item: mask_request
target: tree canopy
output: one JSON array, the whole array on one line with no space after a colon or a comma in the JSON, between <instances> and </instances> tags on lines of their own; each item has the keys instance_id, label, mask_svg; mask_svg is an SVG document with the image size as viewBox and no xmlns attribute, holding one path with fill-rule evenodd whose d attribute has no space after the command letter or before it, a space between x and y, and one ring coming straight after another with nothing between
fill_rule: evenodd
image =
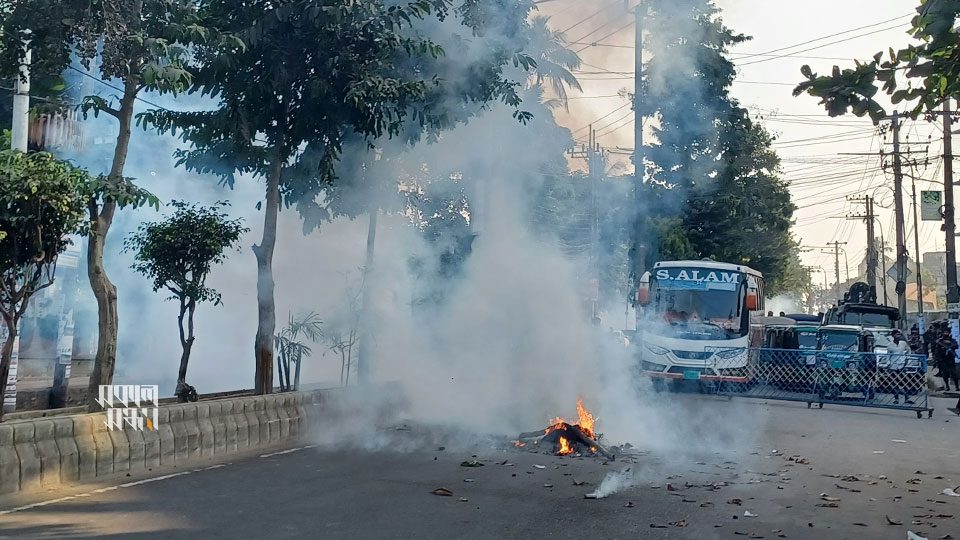
<instances>
[{"instance_id":1,"label":"tree canopy","mask_svg":"<svg viewBox=\"0 0 960 540\"><path fill-rule=\"evenodd\" d=\"M89 180L87 172L57 159L47 152L27 154L12 150L1 150L0 155L0 232L0 299L0 314L7 331L7 338L3 344L0 356L0 395L5 387L19 321L25 312L32 296L39 291L53 284L58 257L70 243L69 235L84 232L84 186Z\"/></svg>"},{"instance_id":2,"label":"tree canopy","mask_svg":"<svg viewBox=\"0 0 960 540\"><path fill-rule=\"evenodd\" d=\"M195 339L194 328L194 315L198 302L212 302L215 306L221 303L221 294L207 285L207 279L213 266L224 261L228 249L237 247L241 236L248 231L240 218L231 219L223 209L229 205L224 201L210 208L175 200L169 204L175 209L174 213L163 221L142 223L125 241L123 250L134 253L133 269L151 280L154 292L166 289L180 303L178 320L182 353L176 393L181 401L196 401L196 390L186 384L186 374L191 349Z\"/></svg>"},{"instance_id":3,"label":"tree canopy","mask_svg":"<svg viewBox=\"0 0 960 540\"><path fill-rule=\"evenodd\" d=\"M656 236L656 255L661 259L705 258L748 265L766 274L770 294L778 293L789 281L784 278L798 248L790 232L794 210L787 184L780 177L780 161L772 147L773 138L762 126L752 120L748 112L729 92L736 74L734 62L728 58L729 47L750 39L725 26L711 0L652 1L650 5L652 57L647 66L641 110L653 119L654 142L642 150L646 160L644 195L657 202L649 205L649 221L643 230Z\"/></svg>"},{"instance_id":4,"label":"tree canopy","mask_svg":"<svg viewBox=\"0 0 960 540\"><path fill-rule=\"evenodd\" d=\"M806 65L800 70L806 80L795 88L794 95L808 94L821 99L821 103L832 117L851 112L860 117L868 115L876 124L888 114L884 106L875 99L880 92L887 95L895 106L902 103L914 115L935 109L948 99L960 95L960 72L957 68L960 57L958 42L957 20L960 15L960 0L922 0L917 7L908 32L918 43L898 50L891 48L885 52L878 52L872 59L856 62L855 67L843 69L835 65L829 75L819 75Z\"/></svg>"}]
</instances>

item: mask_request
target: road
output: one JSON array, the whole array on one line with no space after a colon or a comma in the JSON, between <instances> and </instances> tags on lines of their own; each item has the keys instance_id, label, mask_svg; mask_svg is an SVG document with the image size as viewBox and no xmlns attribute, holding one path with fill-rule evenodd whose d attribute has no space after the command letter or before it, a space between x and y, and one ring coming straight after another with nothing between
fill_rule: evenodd
<instances>
[{"instance_id":1,"label":"road","mask_svg":"<svg viewBox=\"0 0 960 540\"><path fill-rule=\"evenodd\" d=\"M721 415L754 408L764 420L749 447L732 454L675 459L668 455L640 454L629 462L541 455L493 444L479 438L468 444L452 441L441 451L446 435L417 428L382 431L386 449L372 450L317 445L186 470L166 470L75 489L0 498L0 537L165 538L525 538L546 537L720 539L759 538L826 539L906 539L908 529L929 538L960 537L960 498L941 495L942 489L960 485L960 418L942 412L951 402L937 401L935 418L918 420L910 413L831 407L809 410L802 404L724 400L699 396L671 396L689 410L703 407ZM627 469L631 486L600 500L584 499L610 473ZM430 494L440 486L454 492L449 498ZM483 467L462 467L461 461L479 459Z\"/></svg>"}]
</instances>

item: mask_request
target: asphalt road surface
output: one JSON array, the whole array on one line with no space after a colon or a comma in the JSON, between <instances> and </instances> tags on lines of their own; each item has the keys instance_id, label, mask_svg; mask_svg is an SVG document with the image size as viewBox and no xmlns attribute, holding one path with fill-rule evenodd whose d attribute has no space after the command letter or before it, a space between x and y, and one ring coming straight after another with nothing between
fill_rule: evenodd
<instances>
[{"instance_id":1,"label":"asphalt road surface","mask_svg":"<svg viewBox=\"0 0 960 540\"><path fill-rule=\"evenodd\" d=\"M809 410L803 404L732 401L700 396L671 396L685 406L734 413L748 407L761 411L764 421L750 447L737 453L678 459L652 453L606 463L599 459L546 456L478 440L467 446L445 446L443 434L426 435L418 428L385 430L387 441L394 440L397 448L374 451L316 446L260 455L194 469L153 471L139 477L122 477L100 484L0 499L0 537L121 538L481 538L617 538L738 539L742 538L843 539L906 539L908 530L930 539L960 538L960 498L943 495L942 490L960 485L960 418L943 412L950 402L936 401L937 416L919 421L910 413L832 407ZM625 488L599 500L584 499L608 474L627 470L619 476L627 480ZM478 459L483 467L463 467L460 462ZM431 494L437 487L451 490L451 497Z\"/></svg>"}]
</instances>

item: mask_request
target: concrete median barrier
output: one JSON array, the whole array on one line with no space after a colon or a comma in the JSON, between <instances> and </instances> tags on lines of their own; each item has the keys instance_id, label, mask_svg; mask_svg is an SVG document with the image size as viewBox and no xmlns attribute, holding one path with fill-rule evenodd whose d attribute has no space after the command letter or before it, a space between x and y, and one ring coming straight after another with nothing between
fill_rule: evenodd
<instances>
[{"instance_id":1,"label":"concrete median barrier","mask_svg":"<svg viewBox=\"0 0 960 540\"><path fill-rule=\"evenodd\" d=\"M74 482L79 479L79 453L77 444L74 433L74 424L72 419L68 418L56 418L52 420L54 427L54 434L60 460L60 483L67 483Z\"/></svg>"},{"instance_id":2,"label":"concrete median barrier","mask_svg":"<svg viewBox=\"0 0 960 540\"><path fill-rule=\"evenodd\" d=\"M0 425L0 494L4 494L16 492L20 490L20 462L14 444L14 430L12 425Z\"/></svg>"},{"instance_id":3,"label":"concrete median barrier","mask_svg":"<svg viewBox=\"0 0 960 540\"><path fill-rule=\"evenodd\" d=\"M227 456L286 446L309 437L315 425L326 415L341 415L352 401L339 399L346 391L337 389L254 396L234 397L204 402L162 405L157 412L157 425L152 429L138 429L128 424L119 429L109 429L104 413L77 414L57 417L17 419L0 424L0 495L94 480L128 471L132 473L163 467L192 466Z\"/></svg>"}]
</instances>

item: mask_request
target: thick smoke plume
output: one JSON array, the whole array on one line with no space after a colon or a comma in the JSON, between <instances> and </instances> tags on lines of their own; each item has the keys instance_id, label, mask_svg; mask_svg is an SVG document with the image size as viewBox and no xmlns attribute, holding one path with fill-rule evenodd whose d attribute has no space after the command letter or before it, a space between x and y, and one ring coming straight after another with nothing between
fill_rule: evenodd
<instances>
[{"instance_id":1,"label":"thick smoke plume","mask_svg":"<svg viewBox=\"0 0 960 540\"><path fill-rule=\"evenodd\" d=\"M425 282L424 273L411 270L411 259L438 262L447 246L429 242L399 212L382 217L377 233L375 264L363 284L369 308L371 350L365 352L375 384L394 383L401 391L409 420L445 426L474 442L478 434L510 435L544 427L553 416L573 417L578 396L599 416L598 428L610 443L626 443L681 460L704 454L733 452L749 444L756 413L740 407L735 423L718 417L708 402L678 402L668 394L653 394L649 383L636 375L636 352L590 321L584 301L587 262L565 253L556 237L535 232L531 209L541 186L543 164L573 146L571 134L543 118L525 127L512 118L508 107L495 106L435 141L403 150L405 164L429 163L435 174L459 173L470 201L470 223L477 236L458 274ZM328 322L342 315L345 291L358 284L365 261L367 220L338 219L305 236L295 211L283 211L275 263L278 322L282 324L288 312L315 311ZM223 293L223 307L201 306L188 381L204 393L249 387L253 378L253 338L256 328L256 270L252 253L246 247L212 272L209 284ZM118 252L122 238L140 222L160 217L151 211L122 212L111 236L110 275L118 286L121 321L117 382L159 384L166 395L173 391L179 352L176 330L176 306L150 291L145 281L129 269L130 260ZM232 193L208 179L175 168L171 156L177 141L150 133L134 133L127 174L165 200L180 199L210 202L229 197L235 214L245 217L252 230L242 244L251 246L260 235L262 184L241 178ZM304 366L304 384L338 385L341 360L318 343ZM349 422L354 438L377 442L370 427L382 419L380 414L360 414ZM359 390L364 410L378 410L379 385ZM99 171L102 159L90 153L73 157L81 164ZM442 301L427 305L417 302L425 289L439 291ZM622 321L623 302L605 309L604 320ZM637 480L632 476L604 482L607 492ZM116 127L105 121L90 128L112 133ZM451 73L447 77L464 77L459 84L472 84L467 74ZM161 103L183 109L182 99ZM634 216L625 216L624 228L630 228ZM398 170L386 176L395 180L403 174ZM483 39L510 39L491 33ZM678 70L689 64L677 58ZM683 77L668 84L683 86Z\"/></svg>"}]
</instances>

